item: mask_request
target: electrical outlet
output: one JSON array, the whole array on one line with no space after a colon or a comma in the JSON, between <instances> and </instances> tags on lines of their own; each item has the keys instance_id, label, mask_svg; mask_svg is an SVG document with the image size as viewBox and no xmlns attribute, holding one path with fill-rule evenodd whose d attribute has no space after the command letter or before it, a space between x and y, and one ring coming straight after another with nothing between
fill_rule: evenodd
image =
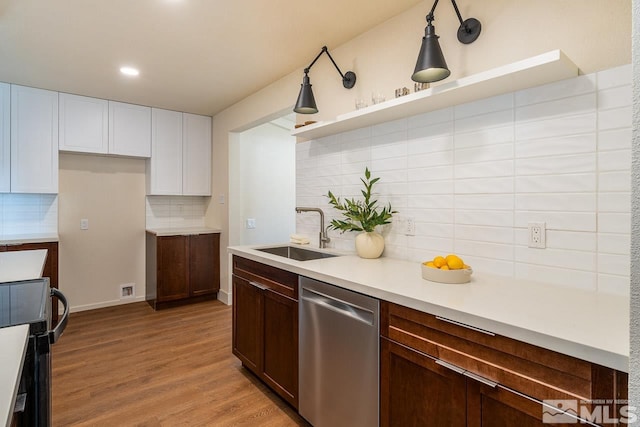
<instances>
[{"instance_id":1,"label":"electrical outlet","mask_svg":"<svg viewBox=\"0 0 640 427\"><path fill-rule=\"evenodd\" d=\"M528 247L535 248L546 248L546 223L529 222L528 225Z\"/></svg>"},{"instance_id":2,"label":"electrical outlet","mask_svg":"<svg viewBox=\"0 0 640 427\"><path fill-rule=\"evenodd\" d=\"M89 228L89 220L87 219L81 219L80 222L80 229L83 230L88 230Z\"/></svg>"},{"instance_id":3,"label":"electrical outlet","mask_svg":"<svg viewBox=\"0 0 640 427\"><path fill-rule=\"evenodd\" d=\"M250 218L246 219L246 228L249 229L255 229L256 227L256 219L254 218Z\"/></svg>"},{"instance_id":4,"label":"electrical outlet","mask_svg":"<svg viewBox=\"0 0 640 427\"><path fill-rule=\"evenodd\" d=\"M405 235L410 236L415 236L415 221L413 217L407 217L405 220Z\"/></svg>"}]
</instances>

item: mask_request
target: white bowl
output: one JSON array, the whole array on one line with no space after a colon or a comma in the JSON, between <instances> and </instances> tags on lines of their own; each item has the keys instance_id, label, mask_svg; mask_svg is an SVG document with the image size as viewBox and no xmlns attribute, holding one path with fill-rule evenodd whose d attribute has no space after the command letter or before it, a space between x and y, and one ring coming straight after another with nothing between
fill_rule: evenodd
<instances>
[{"instance_id":1,"label":"white bowl","mask_svg":"<svg viewBox=\"0 0 640 427\"><path fill-rule=\"evenodd\" d=\"M470 267L468 269L450 270L442 270L435 268L428 267L421 263L422 273L422 278L426 280L443 283L454 284L462 284L470 282L470 277L473 271Z\"/></svg>"}]
</instances>

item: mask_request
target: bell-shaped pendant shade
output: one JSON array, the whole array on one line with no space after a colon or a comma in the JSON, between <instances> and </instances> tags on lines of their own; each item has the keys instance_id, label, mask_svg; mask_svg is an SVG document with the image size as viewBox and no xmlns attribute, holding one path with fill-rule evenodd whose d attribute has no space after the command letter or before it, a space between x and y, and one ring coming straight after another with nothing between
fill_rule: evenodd
<instances>
[{"instance_id":1,"label":"bell-shaped pendant shade","mask_svg":"<svg viewBox=\"0 0 640 427\"><path fill-rule=\"evenodd\" d=\"M443 54L438 41L439 36L436 35L433 25L430 22L425 31L425 35L422 40L422 43L414 72L411 78L415 82L426 83L435 82L444 79L451 74L448 68Z\"/></svg>"},{"instance_id":2,"label":"bell-shaped pendant shade","mask_svg":"<svg viewBox=\"0 0 640 427\"><path fill-rule=\"evenodd\" d=\"M312 85L310 84L310 80L307 74L305 74L299 95L295 106L293 110L294 112L302 114L313 114L318 112L314 96L312 90Z\"/></svg>"}]
</instances>

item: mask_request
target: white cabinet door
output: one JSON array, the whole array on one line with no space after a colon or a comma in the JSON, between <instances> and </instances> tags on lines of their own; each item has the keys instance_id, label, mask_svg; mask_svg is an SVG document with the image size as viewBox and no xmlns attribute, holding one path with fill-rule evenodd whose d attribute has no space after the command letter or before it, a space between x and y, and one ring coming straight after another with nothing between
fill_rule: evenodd
<instances>
[{"instance_id":1,"label":"white cabinet door","mask_svg":"<svg viewBox=\"0 0 640 427\"><path fill-rule=\"evenodd\" d=\"M11 192L34 193L58 193L58 92L13 85L11 86Z\"/></svg>"},{"instance_id":2,"label":"white cabinet door","mask_svg":"<svg viewBox=\"0 0 640 427\"><path fill-rule=\"evenodd\" d=\"M108 138L109 132L108 125L109 109L107 100L74 95L63 93L59 93L59 150L64 151L103 154L108 154Z\"/></svg>"},{"instance_id":3,"label":"white cabinet door","mask_svg":"<svg viewBox=\"0 0 640 427\"><path fill-rule=\"evenodd\" d=\"M151 108L149 107L111 101L109 101L109 154L138 157L151 157Z\"/></svg>"},{"instance_id":4,"label":"white cabinet door","mask_svg":"<svg viewBox=\"0 0 640 427\"><path fill-rule=\"evenodd\" d=\"M183 195L192 195L211 196L211 191L211 117L183 113Z\"/></svg>"},{"instance_id":5,"label":"white cabinet door","mask_svg":"<svg viewBox=\"0 0 640 427\"><path fill-rule=\"evenodd\" d=\"M5 83L0 83L0 193L10 191L10 85Z\"/></svg>"},{"instance_id":6,"label":"white cabinet door","mask_svg":"<svg viewBox=\"0 0 640 427\"><path fill-rule=\"evenodd\" d=\"M178 112L152 108L152 155L147 164L147 195L182 195L183 167L182 163L183 137L183 114Z\"/></svg>"}]
</instances>

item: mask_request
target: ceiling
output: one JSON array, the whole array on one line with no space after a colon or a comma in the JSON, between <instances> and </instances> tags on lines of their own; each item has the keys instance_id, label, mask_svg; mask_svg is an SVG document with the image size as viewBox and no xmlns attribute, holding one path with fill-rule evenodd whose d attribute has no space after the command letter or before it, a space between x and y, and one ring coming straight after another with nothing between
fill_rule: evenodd
<instances>
[{"instance_id":1,"label":"ceiling","mask_svg":"<svg viewBox=\"0 0 640 427\"><path fill-rule=\"evenodd\" d=\"M212 115L310 62L324 45L334 48L420 2L416 0L89 0L0 0L0 81L201 114ZM121 75L118 69L125 64L139 68L140 75L132 78Z\"/></svg>"}]
</instances>

